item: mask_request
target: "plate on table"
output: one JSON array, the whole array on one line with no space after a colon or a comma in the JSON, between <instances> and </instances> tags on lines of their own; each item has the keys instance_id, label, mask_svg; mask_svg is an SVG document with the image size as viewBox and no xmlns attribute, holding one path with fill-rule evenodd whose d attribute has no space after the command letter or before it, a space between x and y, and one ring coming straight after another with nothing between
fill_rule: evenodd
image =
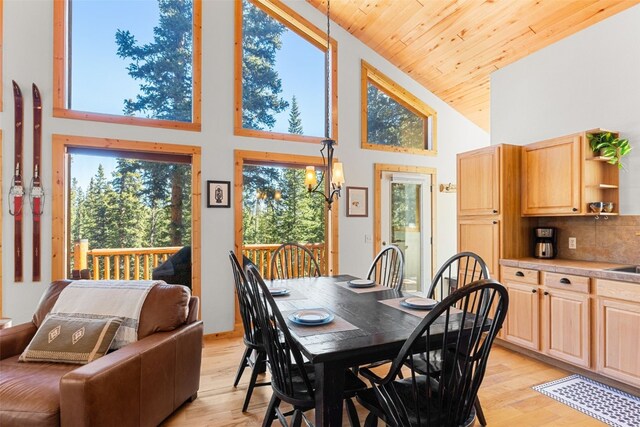
<instances>
[{"instance_id":1,"label":"plate on table","mask_svg":"<svg viewBox=\"0 0 640 427\"><path fill-rule=\"evenodd\" d=\"M376 286L375 281L368 279L354 279L347 282L349 287L358 288L366 288Z\"/></svg>"},{"instance_id":2,"label":"plate on table","mask_svg":"<svg viewBox=\"0 0 640 427\"><path fill-rule=\"evenodd\" d=\"M417 297L408 297L400 301L400 305L412 309L429 310L435 307L439 303L436 300L427 298Z\"/></svg>"},{"instance_id":3,"label":"plate on table","mask_svg":"<svg viewBox=\"0 0 640 427\"><path fill-rule=\"evenodd\" d=\"M290 290L286 288L282 287L270 287L269 290L271 295L274 296L278 296L285 295L289 294Z\"/></svg>"},{"instance_id":4,"label":"plate on table","mask_svg":"<svg viewBox=\"0 0 640 427\"><path fill-rule=\"evenodd\" d=\"M297 324L310 326L327 324L334 320L334 314L323 309L306 309L304 310L299 310L288 315L289 320Z\"/></svg>"}]
</instances>

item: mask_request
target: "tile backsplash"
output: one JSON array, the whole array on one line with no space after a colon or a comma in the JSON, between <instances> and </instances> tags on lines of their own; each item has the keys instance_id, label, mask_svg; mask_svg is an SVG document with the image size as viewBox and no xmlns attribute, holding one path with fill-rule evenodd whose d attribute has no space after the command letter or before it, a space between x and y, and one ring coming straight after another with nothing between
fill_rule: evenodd
<instances>
[{"instance_id":1,"label":"tile backsplash","mask_svg":"<svg viewBox=\"0 0 640 427\"><path fill-rule=\"evenodd\" d=\"M614 263L640 265L640 215L626 215L624 216L609 216L607 220L603 215L598 219L591 217L547 217L538 219L538 226L556 227L558 231L558 258L591 261L610 262ZM576 249L568 249L568 237L575 237L577 241Z\"/></svg>"}]
</instances>

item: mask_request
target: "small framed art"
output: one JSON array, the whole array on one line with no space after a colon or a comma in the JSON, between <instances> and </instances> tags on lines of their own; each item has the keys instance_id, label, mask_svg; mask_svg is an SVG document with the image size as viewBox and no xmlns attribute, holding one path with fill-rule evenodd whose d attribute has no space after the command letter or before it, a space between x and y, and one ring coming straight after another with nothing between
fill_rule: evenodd
<instances>
[{"instance_id":1,"label":"small framed art","mask_svg":"<svg viewBox=\"0 0 640 427\"><path fill-rule=\"evenodd\" d=\"M346 187L346 192L347 194L346 199L347 207L347 211L346 215L350 217L368 217L368 187Z\"/></svg>"},{"instance_id":2,"label":"small framed art","mask_svg":"<svg viewBox=\"0 0 640 427\"><path fill-rule=\"evenodd\" d=\"M207 181L207 207L212 208L230 208L230 181Z\"/></svg>"}]
</instances>

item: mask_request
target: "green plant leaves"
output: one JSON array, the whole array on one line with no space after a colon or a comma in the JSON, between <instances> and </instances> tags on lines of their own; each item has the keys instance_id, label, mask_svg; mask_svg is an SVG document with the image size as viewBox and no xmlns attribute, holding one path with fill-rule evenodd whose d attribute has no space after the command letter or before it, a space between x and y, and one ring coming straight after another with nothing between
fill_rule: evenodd
<instances>
[{"instance_id":1,"label":"green plant leaves","mask_svg":"<svg viewBox=\"0 0 640 427\"><path fill-rule=\"evenodd\" d=\"M597 134L587 134L587 137L590 143L591 149L595 152L599 151L603 157L610 158L607 162L613 165L617 165L621 170L623 166L621 162L621 158L628 154L633 149L629 143L628 139L619 139L609 132L604 132Z\"/></svg>"}]
</instances>

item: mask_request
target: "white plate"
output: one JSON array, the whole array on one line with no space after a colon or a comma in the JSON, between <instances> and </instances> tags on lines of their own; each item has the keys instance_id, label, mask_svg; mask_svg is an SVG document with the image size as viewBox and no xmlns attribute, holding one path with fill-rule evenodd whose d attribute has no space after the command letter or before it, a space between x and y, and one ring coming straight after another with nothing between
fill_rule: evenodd
<instances>
[{"instance_id":1,"label":"white plate","mask_svg":"<svg viewBox=\"0 0 640 427\"><path fill-rule=\"evenodd\" d=\"M269 288L269 290L272 296L286 295L290 292L289 289L282 287L273 287Z\"/></svg>"},{"instance_id":2,"label":"white plate","mask_svg":"<svg viewBox=\"0 0 640 427\"><path fill-rule=\"evenodd\" d=\"M324 310L318 309L311 309L309 310L301 310L293 313L293 317L298 321L302 323L306 323L313 324L325 322L332 317L332 314Z\"/></svg>"},{"instance_id":3,"label":"white plate","mask_svg":"<svg viewBox=\"0 0 640 427\"><path fill-rule=\"evenodd\" d=\"M348 285L351 287L358 288L362 288L371 287L375 286L375 282L373 280L367 279L356 279L348 281Z\"/></svg>"},{"instance_id":4,"label":"white plate","mask_svg":"<svg viewBox=\"0 0 640 427\"><path fill-rule=\"evenodd\" d=\"M415 308L424 309L428 309L433 308L439 302L433 299L417 297L408 297L401 301L404 306Z\"/></svg>"}]
</instances>

